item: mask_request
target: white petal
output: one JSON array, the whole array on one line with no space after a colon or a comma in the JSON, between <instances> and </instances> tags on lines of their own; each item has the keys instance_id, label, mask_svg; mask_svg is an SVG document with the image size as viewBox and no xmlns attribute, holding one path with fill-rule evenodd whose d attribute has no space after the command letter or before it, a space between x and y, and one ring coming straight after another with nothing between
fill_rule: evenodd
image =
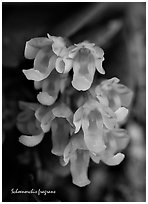
<instances>
[{"instance_id":1,"label":"white petal","mask_svg":"<svg viewBox=\"0 0 148 204\"><path fill-rule=\"evenodd\" d=\"M58 56L60 56L61 53L65 47L65 43L63 38L61 37L52 37L53 41L54 41L52 45L52 49L54 53Z\"/></svg>"},{"instance_id":2,"label":"white petal","mask_svg":"<svg viewBox=\"0 0 148 204\"><path fill-rule=\"evenodd\" d=\"M78 133L81 127L81 121L78 121L74 123L75 127L75 133Z\"/></svg>"},{"instance_id":3,"label":"white petal","mask_svg":"<svg viewBox=\"0 0 148 204\"><path fill-rule=\"evenodd\" d=\"M71 59L75 59L74 58L77 54L77 53L79 50L79 48L74 46L71 46L69 50L69 55L68 55Z\"/></svg>"},{"instance_id":4,"label":"white petal","mask_svg":"<svg viewBox=\"0 0 148 204\"><path fill-rule=\"evenodd\" d=\"M114 131L113 130L111 134L113 134L111 136L113 137L116 143L117 151L120 151L126 148L129 142L129 138L130 139L128 135L126 130L124 129L118 129ZM110 139L112 138L110 137L109 137Z\"/></svg>"},{"instance_id":5,"label":"white petal","mask_svg":"<svg viewBox=\"0 0 148 204\"><path fill-rule=\"evenodd\" d=\"M53 114L51 110L50 110L46 112L45 115L44 114L41 120L41 127L43 131L44 132L48 132L50 129L51 123L53 119L54 121L55 116Z\"/></svg>"},{"instance_id":6,"label":"white petal","mask_svg":"<svg viewBox=\"0 0 148 204\"><path fill-rule=\"evenodd\" d=\"M73 64L73 70L74 74L73 75L72 86L76 89L80 91L80 90L84 91L89 89L92 83L93 79L91 76L91 75L88 70L88 65L86 59L84 62L81 58L81 61L82 63L79 62L79 60L75 60Z\"/></svg>"},{"instance_id":7,"label":"white petal","mask_svg":"<svg viewBox=\"0 0 148 204\"><path fill-rule=\"evenodd\" d=\"M58 57L55 64L55 69L56 67L57 72L62 73L64 73L65 67L65 65L62 58Z\"/></svg>"},{"instance_id":8,"label":"white petal","mask_svg":"<svg viewBox=\"0 0 148 204\"><path fill-rule=\"evenodd\" d=\"M96 96L101 104L105 105L106 106L110 105L109 104L109 102L106 95L101 91L100 86L97 86L95 89Z\"/></svg>"},{"instance_id":9,"label":"white petal","mask_svg":"<svg viewBox=\"0 0 148 204\"><path fill-rule=\"evenodd\" d=\"M125 157L125 155L121 153L118 153L112 157L108 158L103 158L102 161L108 165L112 166L117 165L118 165L122 162Z\"/></svg>"},{"instance_id":10,"label":"white petal","mask_svg":"<svg viewBox=\"0 0 148 204\"><path fill-rule=\"evenodd\" d=\"M75 126L75 133L76 133L80 130L82 123L81 121L83 112L83 108L81 106L75 113L73 118L73 122Z\"/></svg>"},{"instance_id":11,"label":"white petal","mask_svg":"<svg viewBox=\"0 0 148 204\"><path fill-rule=\"evenodd\" d=\"M34 68L38 70L42 73L44 74L48 73L48 76L55 67L55 61L57 57L56 56L56 55L46 49L41 49L37 54L36 58L35 56L34 64Z\"/></svg>"},{"instance_id":12,"label":"white petal","mask_svg":"<svg viewBox=\"0 0 148 204\"><path fill-rule=\"evenodd\" d=\"M72 59L64 58L63 60L65 64L64 74L65 73L67 73L72 69L73 61Z\"/></svg>"},{"instance_id":13,"label":"white petal","mask_svg":"<svg viewBox=\"0 0 148 204\"><path fill-rule=\"evenodd\" d=\"M117 119L115 113L108 107L107 106L105 107L102 106L102 110L100 110L102 115L103 121L103 122L108 129L113 129L117 127Z\"/></svg>"},{"instance_id":14,"label":"white petal","mask_svg":"<svg viewBox=\"0 0 148 204\"><path fill-rule=\"evenodd\" d=\"M96 59L95 61L95 65L98 72L102 74L105 74L105 70L103 69L102 64L103 60L101 59Z\"/></svg>"},{"instance_id":15,"label":"white petal","mask_svg":"<svg viewBox=\"0 0 148 204\"><path fill-rule=\"evenodd\" d=\"M34 38L26 42L25 50L25 54L24 52L26 58L29 59L33 59L35 58L37 54L40 49L46 46L50 46L52 42L52 41L47 38L43 37L38 37L40 38Z\"/></svg>"},{"instance_id":16,"label":"white petal","mask_svg":"<svg viewBox=\"0 0 148 204\"><path fill-rule=\"evenodd\" d=\"M32 68L33 69L26 70L22 70L28 80L40 81L46 78L46 76L42 73L39 71Z\"/></svg>"},{"instance_id":17,"label":"white petal","mask_svg":"<svg viewBox=\"0 0 148 204\"><path fill-rule=\"evenodd\" d=\"M93 48L95 52L94 55L95 53L95 57L99 58L103 58L104 54L104 53L103 49L97 46L94 46Z\"/></svg>"},{"instance_id":18,"label":"white petal","mask_svg":"<svg viewBox=\"0 0 148 204\"><path fill-rule=\"evenodd\" d=\"M40 81L48 77L51 72L54 68L56 57L55 55L52 55L49 60L49 62L47 66L42 69L44 70L41 70L45 72L42 72L39 70L34 68L27 70L22 70L28 80ZM39 66L39 67L36 67L40 69L41 67L40 68L39 64L37 65L37 60L36 62L36 66Z\"/></svg>"},{"instance_id":19,"label":"white petal","mask_svg":"<svg viewBox=\"0 0 148 204\"><path fill-rule=\"evenodd\" d=\"M52 113L57 117L59 117L66 118L71 116L72 112L69 107L68 107L64 104L62 104L52 109Z\"/></svg>"},{"instance_id":20,"label":"white petal","mask_svg":"<svg viewBox=\"0 0 148 204\"><path fill-rule=\"evenodd\" d=\"M127 107L131 104L132 100L134 95L132 91L127 92L129 93L124 93L119 95L121 102L122 106Z\"/></svg>"},{"instance_id":21,"label":"white petal","mask_svg":"<svg viewBox=\"0 0 148 204\"><path fill-rule=\"evenodd\" d=\"M114 77L108 80L108 82L109 80L111 84L116 84L120 82L120 80L116 77Z\"/></svg>"},{"instance_id":22,"label":"white petal","mask_svg":"<svg viewBox=\"0 0 148 204\"><path fill-rule=\"evenodd\" d=\"M104 144L103 135L103 127L99 129L99 128L96 127L96 128L90 130L90 128L86 129L85 127L84 129L84 121L82 124L82 128L84 132L84 140L87 147L90 151L97 154L105 150L106 149L106 145Z\"/></svg>"},{"instance_id":23,"label":"white petal","mask_svg":"<svg viewBox=\"0 0 148 204\"><path fill-rule=\"evenodd\" d=\"M26 42L25 50L24 54L25 58L30 59L34 59L36 56L39 50L39 48L34 47L29 44L29 42Z\"/></svg>"},{"instance_id":24,"label":"white petal","mask_svg":"<svg viewBox=\"0 0 148 204\"><path fill-rule=\"evenodd\" d=\"M73 156L74 152L81 149L82 150L88 150L84 141L84 137L82 132L77 133L79 134L73 134L70 138L69 142L64 151L64 160L66 165L68 163L70 158Z\"/></svg>"},{"instance_id":25,"label":"white petal","mask_svg":"<svg viewBox=\"0 0 148 204\"><path fill-rule=\"evenodd\" d=\"M41 104L35 112L35 116L37 120L41 122L42 119L47 112L48 110L46 106L43 106Z\"/></svg>"},{"instance_id":26,"label":"white petal","mask_svg":"<svg viewBox=\"0 0 148 204\"><path fill-rule=\"evenodd\" d=\"M120 81L117 77L113 77L113 78L106 80L103 82L111 85L115 84L114 85L116 84L117 87L117 83L121 82Z\"/></svg>"},{"instance_id":27,"label":"white petal","mask_svg":"<svg viewBox=\"0 0 148 204\"><path fill-rule=\"evenodd\" d=\"M67 165L69 163L70 157L73 152L72 144L73 143L69 142L64 151L64 155L63 153L64 157L63 159L65 163L64 165Z\"/></svg>"},{"instance_id":28,"label":"white petal","mask_svg":"<svg viewBox=\"0 0 148 204\"><path fill-rule=\"evenodd\" d=\"M98 164L99 164L101 159L100 156L95 155L95 154L90 152L90 156L93 161Z\"/></svg>"},{"instance_id":29,"label":"white petal","mask_svg":"<svg viewBox=\"0 0 148 204\"><path fill-rule=\"evenodd\" d=\"M43 124L42 122L41 127L42 129L44 133L50 132L49 131L51 127L51 123L49 123Z\"/></svg>"},{"instance_id":30,"label":"white petal","mask_svg":"<svg viewBox=\"0 0 148 204\"><path fill-rule=\"evenodd\" d=\"M31 147L38 145L42 140L44 136L44 134L42 133L39 135L29 136L23 135L19 137L19 142L26 146Z\"/></svg>"},{"instance_id":31,"label":"white petal","mask_svg":"<svg viewBox=\"0 0 148 204\"><path fill-rule=\"evenodd\" d=\"M48 45L51 45L52 41L53 40L51 40L46 37L36 37L38 38L34 38L27 42L28 43L32 46L38 48L42 48Z\"/></svg>"},{"instance_id":32,"label":"white petal","mask_svg":"<svg viewBox=\"0 0 148 204\"><path fill-rule=\"evenodd\" d=\"M81 187L85 186L89 184L90 184L90 180L88 179L87 174L89 163L89 152L87 151L82 151L84 150L77 152L75 152L75 156L74 154L72 158L71 156L70 163L71 161L70 170L72 175L73 183L78 186Z\"/></svg>"},{"instance_id":33,"label":"white petal","mask_svg":"<svg viewBox=\"0 0 148 204\"><path fill-rule=\"evenodd\" d=\"M125 107L121 107L116 111L115 112L117 118L117 122L121 122L127 117L128 113L128 109L125 108Z\"/></svg>"},{"instance_id":34,"label":"white petal","mask_svg":"<svg viewBox=\"0 0 148 204\"><path fill-rule=\"evenodd\" d=\"M55 67L55 65L57 57L56 55L52 55L49 60L48 69L48 73L47 71L48 75L49 75Z\"/></svg>"},{"instance_id":35,"label":"white petal","mask_svg":"<svg viewBox=\"0 0 148 204\"><path fill-rule=\"evenodd\" d=\"M130 92L129 91L129 88L128 90L127 86L124 85L119 83L120 84L116 84L115 87L114 87L117 92L121 94L126 93Z\"/></svg>"},{"instance_id":36,"label":"white petal","mask_svg":"<svg viewBox=\"0 0 148 204\"><path fill-rule=\"evenodd\" d=\"M55 102L56 98L56 97L51 96L46 92L40 92L37 96L38 101L42 104L45 105L51 105Z\"/></svg>"},{"instance_id":37,"label":"white petal","mask_svg":"<svg viewBox=\"0 0 148 204\"><path fill-rule=\"evenodd\" d=\"M69 139L69 124L64 122L66 121L65 120L60 118L61 119L56 119L56 120L52 122L51 128L52 134L52 148L51 152L56 155L58 156L62 156L64 152L66 146L67 146Z\"/></svg>"},{"instance_id":38,"label":"white petal","mask_svg":"<svg viewBox=\"0 0 148 204\"><path fill-rule=\"evenodd\" d=\"M79 91L85 91L89 89L91 87L92 81L88 81L88 79L84 76L74 75L73 78L72 82L72 86Z\"/></svg>"}]
</instances>

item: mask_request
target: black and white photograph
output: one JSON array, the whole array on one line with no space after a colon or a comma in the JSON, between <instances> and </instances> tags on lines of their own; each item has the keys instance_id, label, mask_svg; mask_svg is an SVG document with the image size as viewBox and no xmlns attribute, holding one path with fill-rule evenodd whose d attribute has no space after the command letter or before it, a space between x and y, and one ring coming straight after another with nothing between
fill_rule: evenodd
<instances>
[{"instance_id":1,"label":"black and white photograph","mask_svg":"<svg viewBox=\"0 0 148 204\"><path fill-rule=\"evenodd\" d=\"M146 202L146 2L69 2L44 1L40 2L12 2L2 1L2 8L2 202Z\"/></svg>"}]
</instances>

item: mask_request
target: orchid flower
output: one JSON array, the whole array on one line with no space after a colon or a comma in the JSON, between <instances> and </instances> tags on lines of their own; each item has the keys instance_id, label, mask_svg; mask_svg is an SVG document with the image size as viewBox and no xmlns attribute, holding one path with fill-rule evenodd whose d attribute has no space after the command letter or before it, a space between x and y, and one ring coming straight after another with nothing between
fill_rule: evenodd
<instances>
[{"instance_id":1,"label":"orchid flower","mask_svg":"<svg viewBox=\"0 0 148 204\"><path fill-rule=\"evenodd\" d=\"M116 110L122 106L124 107L128 107L130 104L132 100L133 96L133 92L128 88L124 85L119 83L120 80L117 78L115 77L111 78L112 79L102 81L95 89L95 92L96 96L100 103L101 103L112 108L114 110Z\"/></svg>"},{"instance_id":2,"label":"orchid flower","mask_svg":"<svg viewBox=\"0 0 148 204\"><path fill-rule=\"evenodd\" d=\"M95 67L99 73L104 74L106 73L102 67L102 62L104 59L103 54L104 56L104 53L102 49L94 44L95 43L90 43L86 41L83 42L72 46L70 46L67 50L66 48L61 51L63 52L58 53L53 50L55 54L59 56L56 61L56 70L60 73L68 73L73 67L73 72L74 72L72 84L75 89L84 91L89 89L93 81L94 76L95 72Z\"/></svg>"},{"instance_id":3,"label":"orchid flower","mask_svg":"<svg viewBox=\"0 0 148 204\"><path fill-rule=\"evenodd\" d=\"M113 130L105 131L104 138L104 142L106 146L106 149L98 154L95 154L88 149L85 143L84 137L82 131L76 134L73 134L68 143L64 151L63 158L65 164L63 165L67 165L70 161L70 170L72 175L72 179L74 184L80 187L86 186L86 185L90 184L90 180L88 178L87 173L89 165L90 158L97 164L101 161L108 165L112 166L114 165L118 165L122 162L124 158L124 154L119 152L120 151L124 149L128 144L129 140L129 138L126 131L122 129L117 129L119 130Z\"/></svg>"},{"instance_id":4,"label":"orchid flower","mask_svg":"<svg viewBox=\"0 0 148 204\"><path fill-rule=\"evenodd\" d=\"M57 56L54 52L55 50L57 54L58 53L63 49L65 49L65 44L63 39L64 38L51 36L48 33L48 37L34 38L27 42L25 48L25 57L28 59L34 59L34 67L28 70L23 70L23 72L28 80L41 81L47 78L55 67Z\"/></svg>"},{"instance_id":5,"label":"orchid flower","mask_svg":"<svg viewBox=\"0 0 148 204\"><path fill-rule=\"evenodd\" d=\"M84 91L89 89L93 81L95 71L96 68L98 72L102 74L105 74L105 72L103 68L102 67L102 63L104 59L103 54L104 56L104 51L99 47L94 44L95 43L90 43L86 41L83 42L78 44L76 44L70 48L69 55L70 58L73 59L73 70L74 74L73 77L72 84L75 89Z\"/></svg>"},{"instance_id":6,"label":"orchid flower","mask_svg":"<svg viewBox=\"0 0 148 204\"><path fill-rule=\"evenodd\" d=\"M100 103L94 100L89 100L75 112L73 122L76 128L75 133L79 132L81 126L84 133L84 138L86 145L88 149L96 154L100 153L106 149L106 146L104 142L104 129L106 128L110 130L113 130L118 128L118 122L124 120L128 113L127 109L123 107L121 107L115 112L112 111L109 107L105 106L104 106Z\"/></svg>"},{"instance_id":7,"label":"orchid flower","mask_svg":"<svg viewBox=\"0 0 148 204\"><path fill-rule=\"evenodd\" d=\"M129 137L126 130L122 129L116 129L114 130L109 130L105 131L104 137L104 141L106 146L106 149L100 153L98 154L90 153L91 158L95 163L99 163L101 161L108 165L112 166L120 164L123 160L125 156L124 154L120 152L121 150L125 149L129 142Z\"/></svg>"}]
</instances>

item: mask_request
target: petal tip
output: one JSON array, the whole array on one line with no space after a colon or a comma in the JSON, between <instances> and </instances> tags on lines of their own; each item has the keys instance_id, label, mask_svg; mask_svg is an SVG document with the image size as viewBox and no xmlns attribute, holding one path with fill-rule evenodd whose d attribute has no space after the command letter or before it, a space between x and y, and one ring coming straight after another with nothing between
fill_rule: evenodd
<instances>
[{"instance_id":1,"label":"petal tip","mask_svg":"<svg viewBox=\"0 0 148 204\"><path fill-rule=\"evenodd\" d=\"M19 138L19 142L24 145L30 147L32 147L38 145L42 140L44 136L44 134L39 134L41 135L31 136L21 135Z\"/></svg>"},{"instance_id":2,"label":"petal tip","mask_svg":"<svg viewBox=\"0 0 148 204\"><path fill-rule=\"evenodd\" d=\"M85 186L90 184L90 180L88 179L86 180L82 181L84 180L80 181L82 180L73 180L73 184L77 185L79 187L85 187Z\"/></svg>"},{"instance_id":3,"label":"petal tip","mask_svg":"<svg viewBox=\"0 0 148 204\"><path fill-rule=\"evenodd\" d=\"M50 106L51 105L55 102L56 98L55 98L51 96L46 92L40 92L37 96L38 101L41 103L41 104Z\"/></svg>"}]
</instances>

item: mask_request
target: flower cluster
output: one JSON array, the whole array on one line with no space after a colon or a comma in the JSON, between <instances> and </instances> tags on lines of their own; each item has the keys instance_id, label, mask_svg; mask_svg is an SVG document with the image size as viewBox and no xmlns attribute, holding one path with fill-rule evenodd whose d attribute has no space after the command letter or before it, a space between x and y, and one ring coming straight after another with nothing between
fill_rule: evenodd
<instances>
[{"instance_id":1,"label":"flower cluster","mask_svg":"<svg viewBox=\"0 0 148 204\"><path fill-rule=\"evenodd\" d=\"M33 80L35 89L41 90L37 96L38 103L34 103L20 102L20 108L23 111L18 115L17 122L17 127L24 135L20 135L19 142L27 146L32 147L38 145L43 139L46 133L52 136L52 153L60 157L61 164L64 166L70 163L70 169L72 176L73 184L81 187L90 184L87 174L90 159L98 164L101 161L108 165L117 165L121 163L125 156L120 152L128 146L129 138L126 130L121 128L121 124L125 122L128 115L128 107L130 106L133 96L133 92L124 85L119 83L119 79L115 77L111 79L102 81L98 86L92 85L96 69L101 74L105 74L102 64L104 57L104 53L102 49L94 44L86 41L81 43L72 45L68 47L62 37L48 36L44 38L36 38L32 39L26 43L25 52L26 59L34 59L34 67L23 72L28 80ZM73 69L73 73L69 70Z\"/></svg>"}]
</instances>

